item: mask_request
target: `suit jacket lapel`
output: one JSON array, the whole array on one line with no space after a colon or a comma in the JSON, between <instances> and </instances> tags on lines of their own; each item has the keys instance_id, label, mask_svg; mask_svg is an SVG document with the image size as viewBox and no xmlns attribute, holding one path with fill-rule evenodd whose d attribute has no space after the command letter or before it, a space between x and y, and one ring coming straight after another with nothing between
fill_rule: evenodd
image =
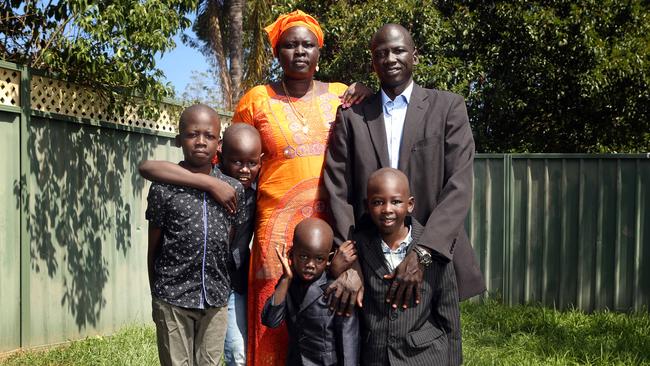
<instances>
[{"instance_id":1,"label":"suit jacket lapel","mask_svg":"<svg viewBox=\"0 0 650 366\"><path fill-rule=\"evenodd\" d=\"M306 293L300 306L299 312L303 311L310 306L313 302L317 300L322 296L324 292L321 286L327 282L327 277L324 271L320 278L315 281L311 283Z\"/></svg>"},{"instance_id":2,"label":"suit jacket lapel","mask_svg":"<svg viewBox=\"0 0 650 366\"><path fill-rule=\"evenodd\" d=\"M410 156L412 146L417 141L419 136L422 136L425 125L425 112L428 108L429 103L426 92L418 85L414 84L411 96L405 118L401 142L399 152L399 156L398 169L402 171L408 176L408 163Z\"/></svg>"},{"instance_id":3,"label":"suit jacket lapel","mask_svg":"<svg viewBox=\"0 0 650 366\"><path fill-rule=\"evenodd\" d=\"M406 219L407 223L411 225L411 236L412 240L407 250L407 254L411 252L421 236L424 230L423 226L416 220L411 217L413 216L407 216Z\"/></svg>"},{"instance_id":4,"label":"suit jacket lapel","mask_svg":"<svg viewBox=\"0 0 650 366\"><path fill-rule=\"evenodd\" d=\"M376 274L378 276L383 279L384 275L386 275L390 273L387 268L386 261L381 248L381 238L377 234L372 240L364 242L364 245L366 245L365 251L366 255L363 257Z\"/></svg>"},{"instance_id":5,"label":"suit jacket lapel","mask_svg":"<svg viewBox=\"0 0 650 366\"><path fill-rule=\"evenodd\" d=\"M383 117L383 110L381 102L381 93L379 92L374 95L364 106L364 115L370 134L371 139L377 156L380 162L381 167L386 167L390 166L386 133L385 129L385 125ZM376 111L380 111L379 115Z\"/></svg>"}]
</instances>

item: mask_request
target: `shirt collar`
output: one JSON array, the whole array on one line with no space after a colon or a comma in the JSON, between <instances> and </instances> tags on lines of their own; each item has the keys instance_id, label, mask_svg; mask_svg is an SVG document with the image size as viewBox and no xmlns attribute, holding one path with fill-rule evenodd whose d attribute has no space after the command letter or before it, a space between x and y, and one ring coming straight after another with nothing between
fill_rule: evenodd
<instances>
[{"instance_id":1,"label":"shirt collar","mask_svg":"<svg viewBox=\"0 0 650 366\"><path fill-rule=\"evenodd\" d=\"M406 236L402 239L400 244L398 248L396 250L392 251L386 242L382 239L381 244L383 252L386 253L394 252L395 253L405 252L409 245L412 241L411 228L410 224L408 227L408 232Z\"/></svg>"},{"instance_id":2,"label":"shirt collar","mask_svg":"<svg viewBox=\"0 0 650 366\"><path fill-rule=\"evenodd\" d=\"M409 103L413 88L414 83L411 79L410 83L404 91L399 95L395 97L396 101L400 96L404 96L407 105ZM386 105L387 102L392 100L388 97L388 96L384 91L384 90L380 88L381 92L382 105Z\"/></svg>"}]
</instances>

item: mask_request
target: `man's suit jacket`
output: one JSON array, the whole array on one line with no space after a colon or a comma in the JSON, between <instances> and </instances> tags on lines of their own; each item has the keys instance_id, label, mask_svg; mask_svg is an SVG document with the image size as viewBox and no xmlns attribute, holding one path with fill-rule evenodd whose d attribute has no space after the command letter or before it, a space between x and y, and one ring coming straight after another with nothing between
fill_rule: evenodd
<instances>
[{"instance_id":1,"label":"man's suit jacket","mask_svg":"<svg viewBox=\"0 0 650 366\"><path fill-rule=\"evenodd\" d=\"M284 302L272 306L272 296L266 301L262 313L262 323L266 326L274 328L279 326L286 319L289 336L289 345L286 365L320 366L335 365L357 366L359 359L359 327L357 315L354 313L351 317L339 316L330 311L323 296L324 291L329 284L325 271L321 277L312 283L307 290L299 308L295 307L290 290ZM294 278L292 286L298 286L299 279Z\"/></svg>"},{"instance_id":2,"label":"man's suit jacket","mask_svg":"<svg viewBox=\"0 0 650 366\"><path fill-rule=\"evenodd\" d=\"M464 222L471 203L473 178L474 144L463 97L452 93L422 88L416 84L413 88L405 119L399 154L398 168L409 178L411 193L415 198L414 217L424 225L425 229L417 244L430 248L440 260L453 260L460 298L464 299L485 292L485 283L464 227ZM367 181L371 173L381 168L390 166L380 92L365 101L345 110L339 108L328 147L324 172L324 185L329 195L330 208L335 224L335 237L339 244L350 236L354 229L363 228L367 209L365 204Z\"/></svg>"},{"instance_id":3,"label":"man's suit jacket","mask_svg":"<svg viewBox=\"0 0 650 366\"><path fill-rule=\"evenodd\" d=\"M372 227L354 235L365 284L363 309L360 313L361 323L361 364L382 366L421 365L461 365L462 355L458 296L453 267L450 263L435 261L424 270L421 303L406 309L394 309L384 300L392 282L382 278L389 272L381 246L381 238L376 228ZM423 227L415 220L409 220L413 240L407 250L412 250L414 244L423 232Z\"/></svg>"}]
</instances>

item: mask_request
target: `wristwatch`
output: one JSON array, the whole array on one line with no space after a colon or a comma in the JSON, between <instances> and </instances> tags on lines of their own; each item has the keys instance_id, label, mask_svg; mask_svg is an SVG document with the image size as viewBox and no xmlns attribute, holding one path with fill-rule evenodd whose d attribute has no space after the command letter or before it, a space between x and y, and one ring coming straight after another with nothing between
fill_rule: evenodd
<instances>
[{"instance_id":1,"label":"wristwatch","mask_svg":"<svg viewBox=\"0 0 650 366\"><path fill-rule=\"evenodd\" d=\"M430 253L425 249L421 248L417 244L413 249L416 254L418 257L419 263L425 267L425 268L429 266L432 262L432 257Z\"/></svg>"}]
</instances>

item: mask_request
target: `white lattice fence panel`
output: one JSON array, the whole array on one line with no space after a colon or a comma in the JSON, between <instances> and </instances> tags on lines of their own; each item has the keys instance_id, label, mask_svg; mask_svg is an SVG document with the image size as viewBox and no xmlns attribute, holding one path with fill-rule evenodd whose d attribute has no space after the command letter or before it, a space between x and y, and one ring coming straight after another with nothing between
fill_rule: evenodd
<instances>
[{"instance_id":1,"label":"white lattice fence panel","mask_svg":"<svg viewBox=\"0 0 650 366\"><path fill-rule=\"evenodd\" d=\"M21 75L19 71L2 68L0 68L0 105L11 106L20 107L20 87Z\"/></svg>"},{"instance_id":2,"label":"white lattice fence panel","mask_svg":"<svg viewBox=\"0 0 650 366\"><path fill-rule=\"evenodd\" d=\"M103 120L107 119L105 113L106 107L106 103L102 102L95 94L78 86L60 80L39 76L32 76L31 83L31 108L38 111L61 114L68 116Z\"/></svg>"},{"instance_id":3,"label":"white lattice fence panel","mask_svg":"<svg viewBox=\"0 0 650 366\"><path fill-rule=\"evenodd\" d=\"M121 125L145 128L168 132L176 132L178 119L182 108L171 104L159 104L158 109L158 116L156 120L142 118L141 108L137 100L125 106L123 113L116 113L99 94L74 84L41 76L33 76L31 82L31 108L35 110L75 117L94 119Z\"/></svg>"}]
</instances>

